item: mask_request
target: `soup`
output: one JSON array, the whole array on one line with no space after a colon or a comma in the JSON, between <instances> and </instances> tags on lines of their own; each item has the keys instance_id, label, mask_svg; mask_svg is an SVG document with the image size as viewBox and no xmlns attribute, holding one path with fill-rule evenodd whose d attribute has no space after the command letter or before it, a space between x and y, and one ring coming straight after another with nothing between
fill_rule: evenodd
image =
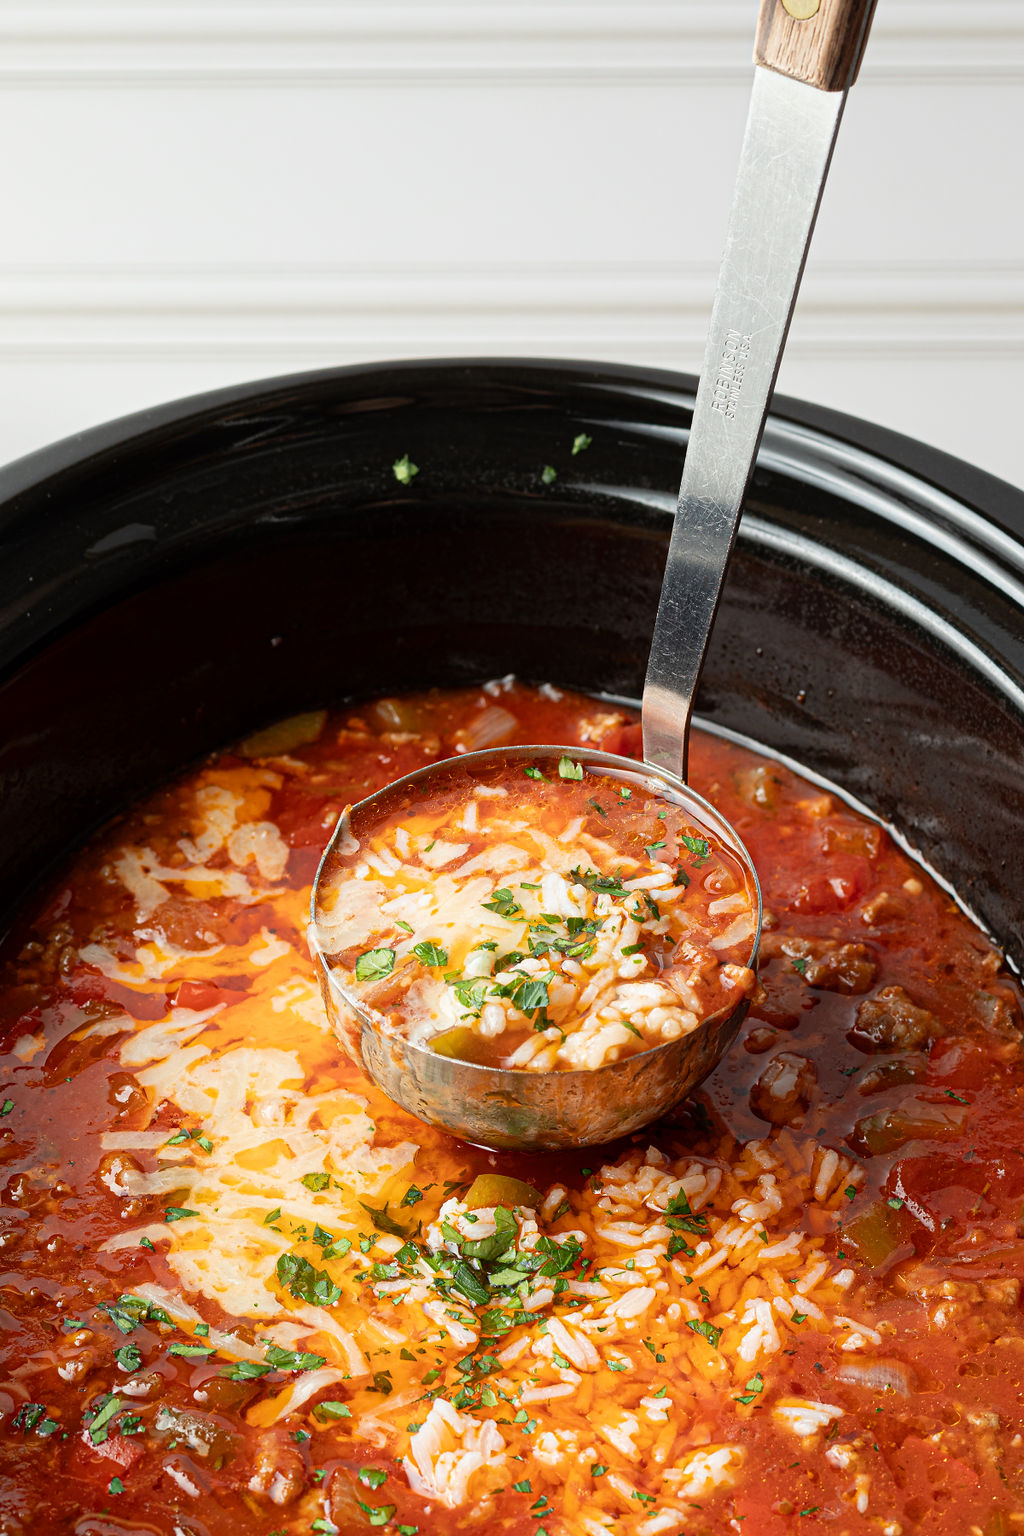
<instances>
[{"instance_id":1,"label":"soup","mask_svg":"<svg viewBox=\"0 0 1024 1536\"><path fill-rule=\"evenodd\" d=\"M480 745L547 740L636 754L638 727L626 711L506 680L483 688L384 700L284 722L186 774L106 830L31 907L4 947L0 1321L0 1531L285 1536L378 1529L407 1536L476 1529L505 1536L689 1536L728 1530L759 1536L802 1530L1004 1536L1024 1525L1024 1469L1018 1428L1024 1337L1019 1308L1024 1170L1020 994L991 945L883 829L776 763L704 734L693 742L693 780L745 838L764 883L765 928L759 980L736 1048L677 1115L626 1144L584 1154L518 1158L464 1146L409 1118L363 1080L329 1034L304 940L309 888L322 846L345 804L434 758Z\"/></svg>"}]
</instances>

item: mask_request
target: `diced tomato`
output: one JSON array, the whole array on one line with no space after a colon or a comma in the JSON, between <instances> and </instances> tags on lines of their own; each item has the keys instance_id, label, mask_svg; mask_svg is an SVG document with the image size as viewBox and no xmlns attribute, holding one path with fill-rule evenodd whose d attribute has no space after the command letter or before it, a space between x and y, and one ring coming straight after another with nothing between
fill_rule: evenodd
<instances>
[{"instance_id":1,"label":"diced tomato","mask_svg":"<svg viewBox=\"0 0 1024 1536\"><path fill-rule=\"evenodd\" d=\"M125 1436L115 1433L110 1435L98 1444L93 1445L87 1428L82 1431L71 1458L73 1472L77 1475L105 1480L116 1474L118 1470L127 1471L143 1456L142 1436Z\"/></svg>"},{"instance_id":2,"label":"diced tomato","mask_svg":"<svg viewBox=\"0 0 1024 1536\"><path fill-rule=\"evenodd\" d=\"M199 1011L210 1009L222 1003L229 1003L238 1001L240 993L220 987L211 982L191 980L185 980L179 985L172 998L173 1006Z\"/></svg>"},{"instance_id":3,"label":"diced tomato","mask_svg":"<svg viewBox=\"0 0 1024 1536\"><path fill-rule=\"evenodd\" d=\"M601 740L601 750L613 754L640 759L642 755L642 735L639 723L626 723L611 728Z\"/></svg>"},{"instance_id":4,"label":"diced tomato","mask_svg":"<svg viewBox=\"0 0 1024 1536\"><path fill-rule=\"evenodd\" d=\"M992 1076L992 1068L989 1054L979 1046L955 1037L935 1040L930 1052L930 1063L943 1078L954 1081L958 1086L976 1090L982 1088Z\"/></svg>"},{"instance_id":5,"label":"diced tomato","mask_svg":"<svg viewBox=\"0 0 1024 1536\"><path fill-rule=\"evenodd\" d=\"M871 866L865 858L855 855L835 855L828 860L826 871L803 879L793 888L787 904L793 911L810 914L829 914L847 910L866 893L872 882Z\"/></svg>"}]
</instances>

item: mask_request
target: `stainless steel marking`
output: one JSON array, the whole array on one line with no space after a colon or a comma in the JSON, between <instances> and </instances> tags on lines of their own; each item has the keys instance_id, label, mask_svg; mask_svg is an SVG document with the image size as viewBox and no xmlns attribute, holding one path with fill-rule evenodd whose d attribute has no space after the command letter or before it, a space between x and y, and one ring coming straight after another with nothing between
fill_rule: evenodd
<instances>
[{"instance_id":1,"label":"stainless steel marking","mask_svg":"<svg viewBox=\"0 0 1024 1536\"><path fill-rule=\"evenodd\" d=\"M725 345L719 365L712 396L711 408L720 411L729 419L734 419L751 346L751 336L731 329L727 332Z\"/></svg>"}]
</instances>

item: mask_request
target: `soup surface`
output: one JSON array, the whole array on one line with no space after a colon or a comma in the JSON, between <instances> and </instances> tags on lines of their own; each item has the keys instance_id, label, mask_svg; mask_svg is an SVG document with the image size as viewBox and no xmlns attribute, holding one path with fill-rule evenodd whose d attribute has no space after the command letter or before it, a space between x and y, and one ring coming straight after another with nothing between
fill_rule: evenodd
<instances>
[{"instance_id":1,"label":"soup surface","mask_svg":"<svg viewBox=\"0 0 1024 1536\"><path fill-rule=\"evenodd\" d=\"M732 1011L753 989L755 978L748 966L756 930L756 898L739 859L675 795L630 772L610 772L558 754L499 766L458 763L425 783L399 787L384 801L344 819L320 880L312 942L325 959L328 977L382 1029L443 1054L485 1065L535 1071L592 1069L693 1032L708 1017Z\"/></svg>"},{"instance_id":2,"label":"soup surface","mask_svg":"<svg viewBox=\"0 0 1024 1536\"><path fill-rule=\"evenodd\" d=\"M527 1159L466 1147L409 1118L362 1080L328 1031L305 941L309 889L321 848L343 805L437 756L503 742L557 741L636 753L634 721L589 699L502 681L480 689L392 699L285 722L191 772L110 827L32 908L1 951L0 1535L199 1536L484 1532L508 1536L782 1535L796 1531L997 1536L1024 1529L1024 1334L1018 1300L1024 1260L1024 1111L1020 995L989 943L879 827L770 760L698 733L692 778L745 838L763 880L765 923L758 987L736 1048L673 1121L603 1152Z\"/></svg>"}]
</instances>

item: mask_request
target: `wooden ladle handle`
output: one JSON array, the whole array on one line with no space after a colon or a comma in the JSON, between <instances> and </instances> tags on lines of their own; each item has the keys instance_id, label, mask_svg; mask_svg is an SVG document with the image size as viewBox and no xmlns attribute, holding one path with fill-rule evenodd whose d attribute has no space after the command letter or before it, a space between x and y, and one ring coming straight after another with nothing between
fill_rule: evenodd
<instances>
[{"instance_id":1,"label":"wooden ladle handle","mask_svg":"<svg viewBox=\"0 0 1024 1536\"><path fill-rule=\"evenodd\" d=\"M854 82L877 0L762 0L754 56L755 63L827 92L844 91Z\"/></svg>"}]
</instances>

